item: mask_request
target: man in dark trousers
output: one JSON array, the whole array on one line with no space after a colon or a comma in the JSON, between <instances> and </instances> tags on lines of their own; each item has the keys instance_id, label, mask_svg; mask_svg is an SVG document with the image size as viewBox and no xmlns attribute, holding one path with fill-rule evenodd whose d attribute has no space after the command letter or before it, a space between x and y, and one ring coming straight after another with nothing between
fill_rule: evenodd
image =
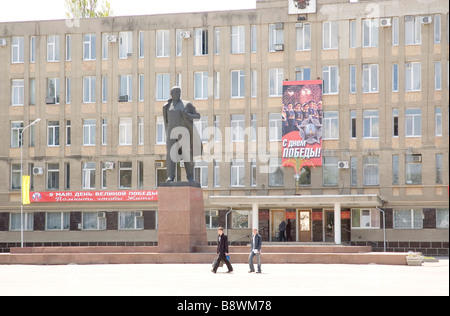
<instances>
[{"instance_id":1,"label":"man in dark trousers","mask_svg":"<svg viewBox=\"0 0 450 316\"><path fill-rule=\"evenodd\" d=\"M251 252L249 258L249 263L250 269L249 273L251 273L255 272L253 261L254 256L258 257L257 258L257 266L258 268L257 273L261 273L261 257L260 259L261 251L262 237L258 234L258 230L257 229L253 229L253 233L251 241Z\"/></svg>"},{"instance_id":2,"label":"man in dark trousers","mask_svg":"<svg viewBox=\"0 0 450 316\"><path fill-rule=\"evenodd\" d=\"M227 266L228 270L227 274L233 272L233 268L229 261L227 257L229 253L228 246L228 240L227 236L223 233L223 228L219 226L218 231L218 235L217 254L219 255L215 265L211 271L214 273L216 273L220 263L222 260Z\"/></svg>"}]
</instances>

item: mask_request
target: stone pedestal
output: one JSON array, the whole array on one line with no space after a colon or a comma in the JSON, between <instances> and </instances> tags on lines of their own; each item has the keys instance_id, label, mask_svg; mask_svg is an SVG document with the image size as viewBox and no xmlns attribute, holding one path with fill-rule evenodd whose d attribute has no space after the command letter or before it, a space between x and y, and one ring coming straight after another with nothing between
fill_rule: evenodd
<instances>
[{"instance_id":1,"label":"stone pedestal","mask_svg":"<svg viewBox=\"0 0 450 316\"><path fill-rule=\"evenodd\" d=\"M158 187L158 253L188 253L192 252L194 246L203 246L207 245L206 229L203 196L203 191L198 183L180 182L175 182L171 183L160 183Z\"/></svg>"}]
</instances>

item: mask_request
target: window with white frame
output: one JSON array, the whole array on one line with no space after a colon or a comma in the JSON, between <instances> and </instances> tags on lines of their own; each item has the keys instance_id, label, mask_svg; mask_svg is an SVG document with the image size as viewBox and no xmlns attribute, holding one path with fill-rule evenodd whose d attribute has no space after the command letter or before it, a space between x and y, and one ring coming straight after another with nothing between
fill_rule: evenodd
<instances>
[{"instance_id":1,"label":"window with white frame","mask_svg":"<svg viewBox=\"0 0 450 316\"><path fill-rule=\"evenodd\" d=\"M60 133L60 126L59 121L48 121L47 130L47 144L49 147L54 146L59 146L60 142L59 143Z\"/></svg>"},{"instance_id":2,"label":"window with white frame","mask_svg":"<svg viewBox=\"0 0 450 316\"><path fill-rule=\"evenodd\" d=\"M132 82L133 84L133 79L132 75L121 75L119 78L119 95L124 97L125 96L129 97L127 98L128 102L131 102L133 98L133 89Z\"/></svg>"},{"instance_id":3,"label":"window with white frame","mask_svg":"<svg viewBox=\"0 0 450 316\"><path fill-rule=\"evenodd\" d=\"M184 30L180 29L176 29L176 56L181 58L182 54L183 38L181 37Z\"/></svg>"},{"instance_id":4,"label":"window with white frame","mask_svg":"<svg viewBox=\"0 0 450 316\"><path fill-rule=\"evenodd\" d=\"M442 112L441 107L436 107L435 110L435 136L442 136Z\"/></svg>"},{"instance_id":5,"label":"window with white frame","mask_svg":"<svg viewBox=\"0 0 450 316\"><path fill-rule=\"evenodd\" d=\"M139 77L139 102L143 102L144 101L145 91L145 79L144 75L140 74Z\"/></svg>"},{"instance_id":6,"label":"window with white frame","mask_svg":"<svg viewBox=\"0 0 450 316\"><path fill-rule=\"evenodd\" d=\"M66 57L66 61L71 61L72 43L72 36L71 34L67 34L65 37L66 42L65 45L66 51L65 53Z\"/></svg>"},{"instance_id":7,"label":"window with white frame","mask_svg":"<svg viewBox=\"0 0 450 316\"><path fill-rule=\"evenodd\" d=\"M103 60L107 60L108 59L109 51L109 46L108 48L109 43L108 39L109 35L108 33L102 33L102 58Z\"/></svg>"},{"instance_id":8,"label":"window with white frame","mask_svg":"<svg viewBox=\"0 0 450 316\"><path fill-rule=\"evenodd\" d=\"M380 211L376 209L351 209L351 221L352 229L355 228L359 229L370 228L380 228Z\"/></svg>"},{"instance_id":9,"label":"window with white frame","mask_svg":"<svg viewBox=\"0 0 450 316\"><path fill-rule=\"evenodd\" d=\"M82 215L82 229L85 230L106 230L106 212L83 212Z\"/></svg>"},{"instance_id":10,"label":"window with white frame","mask_svg":"<svg viewBox=\"0 0 450 316\"><path fill-rule=\"evenodd\" d=\"M284 172L282 166L282 159L280 158L270 158L269 163L269 186L272 187L280 187L284 186Z\"/></svg>"},{"instance_id":11,"label":"window with white frame","mask_svg":"<svg viewBox=\"0 0 450 316\"><path fill-rule=\"evenodd\" d=\"M392 91L394 92L398 92L399 88L399 73L398 64L393 64L392 67Z\"/></svg>"},{"instance_id":12,"label":"window with white frame","mask_svg":"<svg viewBox=\"0 0 450 316\"><path fill-rule=\"evenodd\" d=\"M421 44L421 16L405 16L405 44L408 45Z\"/></svg>"},{"instance_id":13,"label":"window with white frame","mask_svg":"<svg viewBox=\"0 0 450 316\"><path fill-rule=\"evenodd\" d=\"M362 66L363 88L363 93L369 93L378 92L378 64L363 64Z\"/></svg>"},{"instance_id":14,"label":"window with white frame","mask_svg":"<svg viewBox=\"0 0 450 316\"><path fill-rule=\"evenodd\" d=\"M244 140L245 132L244 134L245 126L245 115L236 114L235 115L231 115L231 138L232 142L243 142Z\"/></svg>"},{"instance_id":15,"label":"window with white frame","mask_svg":"<svg viewBox=\"0 0 450 316\"><path fill-rule=\"evenodd\" d=\"M139 189L145 188L144 187L144 162L142 161L138 161L137 163L138 167L137 174L137 184Z\"/></svg>"},{"instance_id":16,"label":"window with white frame","mask_svg":"<svg viewBox=\"0 0 450 316\"><path fill-rule=\"evenodd\" d=\"M448 229L449 227L449 208L439 208L437 209L436 210L436 228L441 228Z\"/></svg>"},{"instance_id":17,"label":"window with white frame","mask_svg":"<svg viewBox=\"0 0 450 316\"><path fill-rule=\"evenodd\" d=\"M322 68L323 88L323 94L338 94L339 90L339 79L338 66L325 66Z\"/></svg>"},{"instance_id":18,"label":"window with white frame","mask_svg":"<svg viewBox=\"0 0 450 316\"><path fill-rule=\"evenodd\" d=\"M95 146L96 130L96 120L94 119L86 119L84 120L83 121L83 146Z\"/></svg>"},{"instance_id":19,"label":"window with white frame","mask_svg":"<svg viewBox=\"0 0 450 316\"><path fill-rule=\"evenodd\" d=\"M71 120L66 120L66 146L71 146Z\"/></svg>"},{"instance_id":20,"label":"window with white frame","mask_svg":"<svg viewBox=\"0 0 450 316\"><path fill-rule=\"evenodd\" d=\"M419 62L408 62L406 63L405 64L405 91L420 91L421 89L421 63Z\"/></svg>"},{"instance_id":21,"label":"window with white frame","mask_svg":"<svg viewBox=\"0 0 450 316\"><path fill-rule=\"evenodd\" d=\"M22 183L21 178L21 173L22 169L21 168L21 164L11 164L11 190L21 190Z\"/></svg>"},{"instance_id":22,"label":"window with white frame","mask_svg":"<svg viewBox=\"0 0 450 316\"><path fill-rule=\"evenodd\" d=\"M337 111L324 111L323 118L323 139L338 139L339 137L339 112Z\"/></svg>"},{"instance_id":23,"label":"window with white frame","mask_svg":"<svg viewBox=\"0 0 450 316\"><path fill-rule=\"evenodd\" d=\"M391 36L392 40L392 45L394 46L398 46L399 44L399 17L393 17L392 20L392 32Z\"/></svg>"},{"instance_id":24,"label":"window with white frame","mask_svg":"<svg viewBox=\"0 0 450 316\"><path fill-rule=\"evenodd\" d=\"M59 189L59 163L48 163L47 166L47 189L50 190L55 190Z\"/></svg>"},{"instance_id":25,"label":"window with white frame","mask_svg":"<svg viewBox=\"0 0 450 316\"><path fill-rule=\"evenodd\" d=\"M423 209L401 209L395 210L394 208L393 213L393 229L423 229Z\"/></svg>"},{"instance_id":26,"label":"window with white frame","mask_svg":"<svg viewBox=\"0 0 450 316\"><path fill-rule=\"evenodd\" d=\"M442 184L443 182L443 155L439 153L435 155L435 183L438 184Z\"/></svg>"},{"instance_id":27,"label":"window with white frame","mask_svg":"<svg viewBox=\"0 0 450 316\"><path fill-rule=\"evenodd\" d=\"M48 105L49 104L59 104L60 102L60 79L58 78L49 78L47 81L47 98L50 100L46 100Z\"/></svg>"},{"instance_id":28,"label":"window with white frame","mask_svg":"<svg viewBox=\"0 0 450 316\"><path fill-rule=\"evenodd\" d=\"M132 162L119 162L119 188L122 189L130 189L132 186Z\"/></svg>"},{"instance_id":29,"label":"window with white frame","mask_svg":"<svg viewBox=\"0 0 450 316\"><path fill-rule=\"evenodd\" d=\"M9 230L12 231L19 231L23 228L24 231L33 231L34 227L34 213L30 212L23 212L23 216L19 213L10 213L10 221ZM21 216L22 220L23 225L21 225Z\"/></svg>"},{"instance_id":30,"label":"window with white frame","mask_svg":"<svg viewBox=\"0 0 450 316\"><path fill-rule=\"evenodd\" d=\"M231 184L230 182L231 187L244 187L245 185L245 164L244 159L235 159L237 160L232 160L230 165L231 171Z\"/></svg>"},{"instance_id":31,"label":"window with white frame","mask_svg":"<svg viewBox=\"0 0 450 316\"><path fill-rule=\"evenodd\" d=\"M435 61L434 67L435 73L435 90L441 90L442 88L442 77L441 62L439 61Z\"/></svg>"},{"instance_id":32,"label":"window with white frame","mask_svg":"<svg viewBox=\"0 0 450 316\"><path fill-rule=\"evenodd\" d=\"M131 145L132 143L132 118L130 117L122 117L120 118L119 119L119 145Z\"/></svg>"},{"instance_id":33,"label":"window with white frame","mask_svg":"<svg viewBox=\"0 0 450 316\"><path fill-rule=\"evenodd\" d=\"M60 36L58 35L51 35L47 36L47 61L50 62L55 62L60 60Z\"/></svg>"},{"instance_id":34,"label":"window with white frame","mask_svg":"<svg viewBox=\"0 0 450 316\"><path fill-rule=\"evenodd\" d=\"M281 141L282 139L282 120L281 113L269 113L269 141Z\"/></svg>"},{"instance_id":35,"label":"window with white frame","mask_svg":"<svg viewBox=\"0 0 450 316\"><path fill-rule=\"evenodd\" d=\"M119 58L122 59L127 59L127 58L132 56L132 32L119 32Z\"/></svg>"},{"instance_id":36,"label":"window with white frame","mask_svg":"<svg viewBox=\"0 0 450 316\"><path fill-rule=\"evenodd\" d=\"M307 51L311 50L311 24L309 23L299 23L299 25L296 24L296 50L299 51Z\"/></svg>"},{"instance_id":37,"label":"window with white frame","mask_svg":"<svg viewBox=\"0 0 450 316\"><path fill-rule=\"evenodd\" d=\"M356 129L357 131L357 119L356 110L350 110L350 136L353 140L354 139L357 137Z\"/></svg>"},{"instance_id":38,"label":"window with white frame","mask_svg":"<svg viewBox=\"0 0 450 316\"><path fill-rule=\"evenodd\" d=\"M421 135L421 109L419 108L407 108L405 111L405 136L408 137L420 137Z\"/></svg>"},{"instance_id":39,"label":"window with white frame","mask_svg":"<svg viewBox=\"0 0 450 316\"><path fill-rule=\"evenodd\" d=\"M356 93L356 66L354 65L350 65L349 74L349 79L350 83L349 86L349 92L353 94Z\"/></svg>"},{"instance_id":40,"label":"window with white frame","mask_svg":"<svg viewBox=\"0 0 450 316\"><path fill-rule=\"evenodd\" d=\"M208 55L208 29L204 28L195 28L194 31L194 54L195 56L199 56Z\"/></svg>"},{"instance_id":41,"label":"window with white frame","mask_svg":"<svg viewBox=\"0 0 450 316\"><path fill-rule=\"evenodd\" d=\"M11 81L11 105L14 106L19 106L24 105L24 80L22 79L16 79Z\"/></svg>"},{"instance_id":42,"label":"window with white frame","mask_svg":"<svg viewBox=\"0 0 450 316\"><path fill-rule=\"evenodd\" d=\"M283 68L272 68L270 69L269 70L269 97L278 97L282 96L283 84L284 76L284 72Z\"/></svg>"},{"instance_id":43,"label":"window with white frame","mask_svg":"<svg viewBox=\"0 0 450 316\"><path fill-rule=\"evenodd\" d=\"M251 51L252 53L256 53L257 49L257 26L255 25L251 25Z\"/></svg>"},{"instance_id":44,"label":"window with white frame","mask_svg":"<svg viewBox=\"0 0 450 316\"><path fill-rule=\"evenodd\" d=\"M378 110L364 110L363 113L363 137L366 138L378 138L379 136L379 115Z\"/></svg>"},{"instance_id":45,"label":"window with white frame","mask_svg":"<svg viewBox=\"0 0 450 316\"><path fill-rule=\"evenodd\" d=\"M138 120L138 145L143 145L144 143L144 117L139 117Z\"/></svg>"},{"instance_id":46,"label":"window with white frame","mask_svg":"<svg viewBox=\"0 0 450 316\"><path fill-rule=\"evenodd\" d=\"M435 14L433 19L434 25L434 42L435 44L439 44L441 41L441 15L439 14Z\"/></svg>"},{"instance_id":47,"label":"window with white frame","mask_svg":"<svg viewBox=\"0 0 450 316\"><path fill-rule=\"evenodd\" d=\"M106 76L102 76L102 103L107 103L108 99L108 77Z\"/></svg>"},{"instance_id":48,"label":"window with white frame","mask_svg":"<svg viewBox=\"0 0 450 316\"><path fill-rule=\"evenodd\" d=\"M269 52L273 52L278 51L277 45L284 45L284 23L278 23L274 24L269 24Z\"/></svg>"},{"instance_id":49,"label":"window with white frame","mask_svg":"<svg viewBox=\"0 0 450 316\"><path fill-rule=\"evenodd\" d=\"M199 183L200 183L201 187L205 188L208 187L208 165L205 161L201 161L199 162L195 162L194 173L195 181Z\"/></svg>"},{"instance_id":50,"label":"window with white frame","mask_svg":"<svg viewBox=\"0 0 450 316\"><path fill-rule=\"evenodd\" d=\"M220 49L221 29L220 27L215 27L214 30L214 54L216 55L220 54Z\"/></svg>"},{"instance_id":51,"label":"window with white frame","mask_svg":"<svg viewBox=\"0 0 450 316\"><path fill-rule=\"evenodd\" d=\"M406 184L422 184L422 155L420 154L414 154L410 155L406 155L405 165L406 171Z\"/></svg>"},{"instance_id":52,"label":"window with white frame","mask_svg":"<svg viewBox=\"0 0 450 316\"><path fill-rule=\"evenodd\" d=\"M208 97L208 72L195 72L194 75L194 99L199 100L206 100Z\"/></svg>"},{"instance_id":53,"label":"window with white frame","mask_svg":"<svg viewBox=\"0 0 450 316\"><path fill-rule=\"evenodd\" d=\"M158 145L162 145L166 143L166 132L164 124L164 120L163 116L158 116L156 119L156 144Z\"/></svg>"},{"instance_id":54,"label":"window with white frame","mask_svg":"<svg viewBox=\"0 0 450 316\"><path fill-rule=\"evenodd\" d=\"M251 96L252 98L256 98L257 94L258 79L257 74L257 70L252 69L251 72Z\"/></svg>"},{"instance_id":55,"label":"window with white frame","mask_svg":"<svg viewBox=\"0 0 450 316\"><path fill-rule=\"evenodd\" d=\"M336 21L324 21L322 25L322 31L323 29L322 36L322 48L323 50L334 49L338 49L338 41L339 37L338 28L338 22Z\"/></svg>"},{"instance_id":56,"label":"window with white frame","mask_svg":"<svg viewBox=\"0 0 450 316\"><path fill-rule=\"evenodd\" d=\"M208 210L206 211L205 212L206 229L211 229L218 228L219 226L220 219L218 210Z\"/></svg>"},{"instance_id":57,"label":"window with white frame","mask_svg":"<svg viewBox=\"0 0 450 316\"><path fill-rule=\"evenodd\" d=\"M119 214L119 229L122 230L140 230L144 228L144 221L143 212L141 211L120 211Z\"/></svg>"},{"instance_id":58,"label":"window with white frame","mask_svg":"<svg viewBox=\"0 0 450 316\"><path fill-rule=\"evenodd\" d=\"M30 39L30 63L35 63L36 61L36 36L31 36Z\"/></svg>"},{"instance_id":59,"label":"window with white frame","mask_svg":"<svg viewBox=\"0 0 450 316\"><path fill-rule=\"evenodd\" d=\"M102 140L102 145L107 145L107 118L102 118L102 136L101 134Z\"/></svg>"},{"instance_id":60,"label":"window with white frame","mask_svg":"<svg viewBox=\"0 0 450 316\"><path fill-rule=\"evenodd\" d=\"M356 48L356 20L350 20L349 23L349 48Z\"/></svg>"},{"instance_id":61,"label":"window with white frame","mask_svg":"<svg viewBox=\"0 0 450 316\"><path fill-rule=\"evenodd\" d=\"M65 85L66 93L66 101L65 99L66 104L70 104L71 102L71 79L70 77L66 77Z\"/></svg>"},{"instance_id":62,"label":"window with white frame","mask_svg":"<svg viewBox=\"0 0 450 316\"><path fill-rule=\"evenodd\" d=\"M330 157L323 157L323 185L326 186L337 186L338 184L338 157L334 157L328 156Z\"/></svg>"},{"instance_id":63,"label":"window with white frame","mask_svg":"<svg viewBox=\"0 0 450 316\"><path fill-rule=\"evenodd\" d=\"M107 189L107 180L108 168L107 170L105 162L101 162L102 169L101 178L101 188L103 189Z\"/></svg>"},{"instance_id":64,"label":"window with white frame","mask_svg":"<svg viewBox=\"0 0 450 316\"><path fill-rule=\"evenodd\" d=\"M83 77L83 103L95 103L96 101L96 77L94 76Z\"/></svg>"},{"instance_id":65,"label":"window with white frame","mask_svg":"<svg viewBox=\"0 0 450 316\"><path fill-rule=\"evenodd\" d=\"M235 70L231 71L231 97L234 98L241 98L245 97L245 71L243 70Z\"/></svg>"},{"instance_id":66,"label":"window with white frame","mask_svg":"<svg viewBox=\"0 0 450 316\"><path fill-rule=\"evenodd\" d=\"M208 142L209 138L208 123L208 116L203 115L200 119L198 119L194 120L194 125L203 143L204 143Z\"/></svg>"},{"instance_id":67,"label":"window with white frame","mask_svg":"<svg viewBox=\"0 0 450 316\"><path fill-rule=\"evenodd\" d=\"M232 26L231 29L231 52L232 54L243 53L245 52L245 26Z\"/></svg>"},{"instance_id":68,"label":"window with white frame","mask_svg":"<svg viewBox=\"0 0 450 316\"><path fill-rule=\"evenodd\" d=\"M364 185L368 186L379 185L380 183L379 179L380 177L379 157L377 156L368 156L363 158L363 181Z\"/></svg>"},{"instance_id":69,"label":"window with white frame","mask_svg":"<svg viewBox=\"0 0 450 316\"><path fill-rule=\"evenodd\" d=\"M170 30L157 30L156 33L156 57L169 57L170 55Z\"/></svg>"},{"instance_id":70,"label":"window with white frame","mask_svg":"<svg viewBox=\"0 0 450 316\"><path fill-rule=\"evenodd\" d=\"M362 32L363 38L363 47L377 47L378 45L378 34L379 20L377 19L364 19L362 20L363 28Z\"/></svg>"},{"instance_id":71,"label":"window with white frame","mask_svg":"<svg viewBox=\"0 0 450 316\"><path fill-rule=\"evenodd\" d=\"M214 72L214 99L219 99L220 97L220 72Z\"/></svg>"},{"instance_id":72,"label":"window with white frame","mask_svg":"<svg viewBox=\"0 0 450 316\"><path fill-rule=\"evenodd\" d=\"M86 60L95 60L96 58L96 34L94 33L90 33L88 34L84 34L83 49L83 59Z\"/></svg>"},{"instance_id":73,"label":"window with white frame","mask_svg":"<svg viewBox=\"0 0 450 316\"><path fill-rule=\"evenodd\" d=\"M18 121L14 122L15 121L11 122L11 148L20 148L22 145L21 132L22 134L23 128L24 126L22 121Z\"/></svg>"},{"instance_id":74,"label":"window with white frame","mask_svg":"<svg viewBox=\"0 0 450 316\"><path fill-rule=\"evenodd\" d=\"M11 63L23 63L24 61L24 37L12 37L11 50L12 50L11 55Z\"/></svg>"},{"instance_id":75,"label":"window with white frame","mask_svg":"<svg viewBox=\"0 0 450 316\"><path fill-rule=\"evenodd\" d=\"M214 187L220 187L220 164L217 160L213 160L213 171L214 183Z\"/></svg>"},{"instance_id":76,"label":"window with white frame","mask_svg":"<svg viewBox=\"0 0 450 316\"><path fill-rule=\"evenodd\" d=\"M250 163L250 175L251 185L252 187L256 187L257 185L257 164L256 159L252 159Z\"/></svg>"},{"instance_id":77,"label":"window with white frame","mask_svg":"<svg viewBox=\"0 0 450 316\"><path fill-rule=\"evenodd\" d=\"M145 45L144 40L144 33L145 32L141 31L139 33L139 58L143 58L144 56L144 50L145 48L144 43Z\"/></svg>"},{"instance_id":78,"label":"window with white frame","mask_svg":"<svg viewBox=\"0 0 450 316\"><path fill-rule=\"evenodd\" d=\"M160 74L156 74L156 100L159 101L166 101L169 99L170 95L170 74L168 73L158 73Z\"/></svg>"},{"instance_id":79,"label":"window with white frame","mask_svg":"<svg viewBox=\"0 0 450 316\"><path fill-rule=\"evenodd\" d=\"M95 182L96 166L95 162L86 162L82 164L82 189L95 189Z\"/></svg>"},{"instance_id":80,"label":"window with white frame","mask_svg":"<svg viewBox=\"0 0 450 316\"><path fill-rule=\"evenodd\" d=\"M400 174L399 169L399 155L393 155L392 158L392 184L394 185L398 185L399 183Z\"/></svg>"}]
</instances>

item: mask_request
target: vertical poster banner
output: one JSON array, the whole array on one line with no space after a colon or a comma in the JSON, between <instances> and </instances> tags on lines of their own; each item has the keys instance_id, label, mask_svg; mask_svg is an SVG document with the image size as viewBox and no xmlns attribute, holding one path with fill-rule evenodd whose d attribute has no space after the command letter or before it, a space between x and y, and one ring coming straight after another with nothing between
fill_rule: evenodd
<instances>
[{"instance_id":1,"label":"vertical poster banner","mask_svg":"<svg viewBox=\"0 0 450 316\"><path fill-rule=\"evenodd\" d=\"M30 196L29 192L30 188L30 176L23 176L22 179L22 203L23 205L27 205L30 204Z\"/></svg>"},{"instance_id":2,"label":"vertical poster banner","mask_svg":"<svg viewBox=\"0 0 450 316\"><path fill-rule=\"evenodd\" d=\"M287 81L283 83L283 95L282 100L283 104L282 115L282 158L283 166L296 168L296 174L299 174L301 169L305 166L311 167L322 166L322 121L323 117L322 100L322 80L312 80L310 81Z\"/></svg>"}]
</instances>

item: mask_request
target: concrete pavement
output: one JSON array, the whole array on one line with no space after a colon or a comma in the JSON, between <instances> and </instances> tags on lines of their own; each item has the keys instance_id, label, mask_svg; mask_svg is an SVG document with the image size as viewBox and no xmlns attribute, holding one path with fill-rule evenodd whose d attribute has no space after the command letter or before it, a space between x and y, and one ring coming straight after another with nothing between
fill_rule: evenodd
<instances>
[{"instance_id":1,"label":"concrete pavement","mask_svg":"<svg viewBox=\"0 0 450 316\"><path fill-rule=\"evenodd\" d=\"M326 264L267 264L262 266L263 274L249 274L247 264L234 264L234 274L225 274L226 268L219 268L217 275L211 273L211 264L144 264L40 266L30 265L0 265L0 296L26 296L30 295L55 296L77 295L90 296L140 295L151 296L155 295L172 296L212 296L216 295L231 296L337 296L375 296L379 295L394 296L406 296L449 295L449 261L447 257L436 263L425 263L420 267L379 265L371 264L366 265Z\"/></svg>"}]
</instances>

